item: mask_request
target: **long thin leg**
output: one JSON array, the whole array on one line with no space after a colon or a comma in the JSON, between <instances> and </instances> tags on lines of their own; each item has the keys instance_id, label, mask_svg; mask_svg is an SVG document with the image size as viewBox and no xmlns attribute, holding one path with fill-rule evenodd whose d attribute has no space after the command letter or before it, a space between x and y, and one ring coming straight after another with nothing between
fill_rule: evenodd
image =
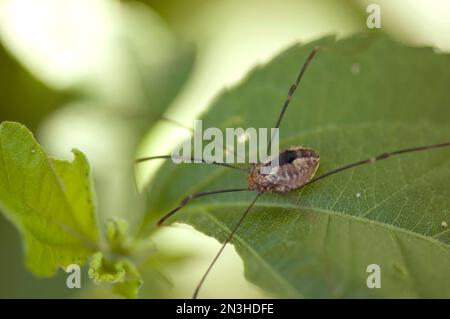
<instances>
[{"instance_id":1,"label":"long thin leg","mask_svg":"<svg viewBox=\"0 0 450 319\"><path fill-rule=\"evenodd\" d=\"M450 147L450 142L445 142L447 143L443 143L423 146L403 149L395 151L383 153L379 155L352 163L343 166L329 171L317 177L312 179L300 187L303 187L318 181L327 177L360 165L373 163L377 161L383 160L389 158L393 156L409 153L428 150L437 148Z\"/></svg>"},{"instance_id":2,"label":"long thin leg","mask_svg":"<svg viewBox=\"0 0 450 319\"><path fill-rule=\"evenodd\" d=\"M220 249L202 277L194 291L192 299L196 299L197 298L199 291L208 275L214 265L222 253L227 244L230 242L233 236L236 232L242 223L245 218L246 217L257 200L262 194L263 193L258 193L257 195L249 205L235 226L222 245Z\"/></svg>"},{"instance_id":3,"label":"long thin leg","mask_svg":"<svg viewBox=\"0 0 450 319\"><path fill-rule=\"evenodd\" d=\"M216 162L214 161L210 162L203 159L196 159L192 157L190 158L185 158L194 161L201 161L202 163L218 165L221 166L235 169L240 170L246 172L250 171L249 170L244 168L239 167L225 163ZM163 155L159 156L155 156L147 157L140 158L135 160L135 163L140 163L151 160L160 159L170 159L173 157L170 155ZM177 159L185 159L181 157Z\"/></svg>"},{"instance_id":4,"label":"long thin leg","mask_svg":"<svg viewBox=\"0 0 450 319\"><path fill-rule=\"evenodd\" d=\"M319 47L315 47L311 52L304 63L298 75L296 80L291 86L288 92L287 98L286 99L284 103L280 114L274 127L275 128L279 128L282 120L291 100L292 97L295 91L299 85L302 78L309 64L319 50ZM268 149L268 151L270 151L272 140L275 136L272 136L269 142Z\"/></svg>"},{"instance_id":5,"label":"long thin leg","mask_svg":"<svg viewBox=\"0 0 450 319\"><path fill-rule=\"evenodd\" d=\"M193 128L183 124L168 117L164 115L161 115L160 118L163 121L167 122L184 129L189 131L192 133L194 133L194 129ZM225 152L227 152L231 153L239 158L240 156L239 154L235 153L234 149L230 149L226 144L223 149L224 149Z\"/></svg>"},{"instance_id":6,"label":"long thin leg","mask_svg":"<svg viewBox=\"0 0 450 319\"><path fill-rule=\"evenodd\" d=\"M235 189L227 189L214 191L204 192L195 193L187 196L181 201L179 205L164 216L158 221L157 225L160 226L170 217L185 206L193 199L210 195L218 194L223 193L237 192L246 191L250 191L250 189L246 188L237 188Z\"/></svg>"}]
</instances>

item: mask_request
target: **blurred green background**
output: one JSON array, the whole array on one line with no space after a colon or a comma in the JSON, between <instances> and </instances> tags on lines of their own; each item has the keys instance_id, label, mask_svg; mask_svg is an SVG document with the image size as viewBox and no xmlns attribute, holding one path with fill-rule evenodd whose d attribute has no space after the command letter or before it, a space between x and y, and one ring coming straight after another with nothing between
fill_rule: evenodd
<instances>
[{"instance_id":1,"label":"blurred green background","mask_svg":"<svg viewBox=\"0 0 450 319\"><path fill-rule=\"evenodd\" d=\"M141 188L150 179L158 164L144 165L134 172L133 159L140 155L165 154L178 142L190 133L187 129L221 89L237 82L254 66L265 62L294 43L308 41L332 33L343 37L366 30L366 6L376 2L382 7L382 30L400 41L418 45L431 45L443 51L450 51L450 2L443 0L426 1L416 0L355 1L326 0L268 1L207 0L175 1L61 0L0 0L0 120L20 121L33 131L39 141L53 157L70 158L70 150L75 146L86 154L93 168L100 217L103 222L111 216L125 218L132 224L137 221L136 187ZM158 231L153 238L161 255L155 262L155 271L145 274L141 297L187 297L219 246L217 242L183 224ZM83 271L83 289L71 290L66 288L64 271L53 279L36 279L25 269L20 239L15 228L0 216L0 297L109 297L109 290L93 286ZM264 293L244 280L242 263L233 248L228 247L203 290L203 297L264 297Z\"/></svg>"}]
</instances>

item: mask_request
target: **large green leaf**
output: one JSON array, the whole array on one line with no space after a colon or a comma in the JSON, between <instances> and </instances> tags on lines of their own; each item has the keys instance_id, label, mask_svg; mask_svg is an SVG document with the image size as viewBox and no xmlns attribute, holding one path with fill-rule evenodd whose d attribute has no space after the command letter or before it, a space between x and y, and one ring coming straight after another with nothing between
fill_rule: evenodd
<instances>
[{"instance_id":1,"label":"large green leaf","mask_svg":"<svg viewBox=\"0 0 450 319\"><path fill-rule=\"evenodd\" d=\"M90 169L86 159L80 151L74 150L75 159L71 162L53 159L48 157L35 140L30 132L22 125L11 122L3 122L0 126L0 209L6 216L20 231L24 239L28 268L37 275L46 276L54 274L57 267L64 267L72 263L83 263L90 254L97 249L99 236L97 226L91 183Z\"/></svg>"},{"instance_id":2,"label":"large green leaf","mask_svg":"<svg viewBox=\"0 0 450 319\"><path fill-rule=\"evenodd\" d=\"M405 155L346 171L305 188L288 194L266 194L261 197L235 237L233 242L245 265L245 275L252 282L277 296L302 297L450 297L450 232L447 227L450 220L450 149L441 149ZM315 45L324 46L307 71L303 82L293 98L280 132L280 146L308 145L321 153L321 163L317 175L346 163L391 150L450 140L450 96L447 91L450 80L450 55L436 53L430 48L411 48L381 36L375 38L355 37L339 41L329 38L305 45L292 47L264 66L256 69L236 87L221 93L204 118L203 127L273 127L289 87L306 57ZM150 230L157 218L175 206L186 195L197 191L246 186L245 177L241 172L199 164L176 165L166 162L149 187L148 211L143 230ZM222 242L255 194L234 193L217 195L193 201L173 219L189 224ZM368 265L376 263L381 267L381 289L369 289L366 284Z\"/></svg>"}]
</instances>

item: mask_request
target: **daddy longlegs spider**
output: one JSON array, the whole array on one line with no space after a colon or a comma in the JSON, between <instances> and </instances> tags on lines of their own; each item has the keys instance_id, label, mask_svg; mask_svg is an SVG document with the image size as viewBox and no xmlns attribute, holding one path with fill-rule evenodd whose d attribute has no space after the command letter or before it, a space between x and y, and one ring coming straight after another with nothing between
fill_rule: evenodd
<instances>
[{"instance_id":1,"label":"daddy longlegs spider","mask_svg":"<svg viewBox=\"0 0 450 319\"><path fill-rule=\"evenodd\" d=\"M256 195L244 212L224 242L200 280L195 289L192 298L196 299L205 280L226 246L231 240L259 197L268 192L285 193L302 188L330 176L355 167L387 159L393 156L450 146L450 142L414 147L387 152L342 166L324 173L314 178L315 173L319 165L320 157L317 151L301 146L294 146L282 151L266 163L258 163L247 169L220 162L208 162L201 159L202 163L212 164L243 171L248 174L247 178L248 188L238 188L217 190L190 194L181 201L179 205L166 214L156 223L160 227L166 220L186 205L193 199L206 196L225 193L251 191L255 191ZM279 128L294 93L299 85L308 66L320 48L316 46L308 56L297 77L295 82L291 85L274 128ZM139 163L156 159L170 159L172 155L164 155L141 158L135 161ZM271 136L268 146L269 151L274 136ZM271 166L270 170L260 170Z\"/></svg>"}]
</instances>

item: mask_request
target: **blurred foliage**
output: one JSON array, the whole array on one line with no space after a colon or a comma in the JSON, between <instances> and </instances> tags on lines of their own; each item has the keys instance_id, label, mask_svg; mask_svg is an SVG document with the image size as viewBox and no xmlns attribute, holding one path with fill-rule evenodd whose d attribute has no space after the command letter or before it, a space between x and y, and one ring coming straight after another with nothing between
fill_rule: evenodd
<instances>
[{"instance_id":1,"label":"blurred foliage","mask_svg":"<svg viewBox=\"0 0 450 319\"><path fill-rule=\"evenodd\" d=\"M157 122L163 119L164 111L175 98L187 79L194 62L195 52L192 46L175 37L157 14L141 4L134 3L122 8L121 29L118 36L112 40L112 46L116 48L118 57L112 61L119 65L116 76L111 70L103 71L119 78L114 80L102 73L89 82L90 86L79 85L84 97L67 105L47 118L40 131L44 145L56 150L59 156L65 156L67 145L60 143L61 138L65 138L86 153L93 167L93 175L97 186L101 220L103 222L109 218L118 216L128 219L131 224L135 222L134 217L141 208L140 199L137 193L134 175L134 163L136 148L144 133ZM73 137L72 131L88 131L89 135L85 137L81 134ZM114 64L108 67L114 69Z\"/></svg>"},{"instance_id":2,"label":"blurred foliage","mask_svg":"<svg viewBox=\"0 0 450 319\"><path fill-rule=\"evenodd\" d=\"M142 5L132 4L123 8L120 26L117 36L110 39L112 47L116 48L107 70L112 76L94 74L80 82L76 82L64 92L78 92L74 94L61 93L60 89L51 89L36 79L2 49L0 59L2 88L1 95L1 120L14 120L27 124L37 132L47 148L54 154L66 157L68 147L77 146L88 154L89 158L93 158L92 173L95 179L98 201L100 227L112 216L123 216L133 223L142 205L135 185L133 163L137 145L148 128L161 119L165 109L177 95L190 73L194 60L194 48L180 39L175 38L157 14ZM29 292L22 289L13 290L7 287L10 270L1 279L5 286L4 296L33 296L33 287ZM21 262L17 251L22 250L8 244L3 251L4 257L13 265ZM54 297L67 295L68 291L61 279L54 279L59 289L50 288ZM1 220L2 234L11 234L8 225ZM16 275L33 282L20 266L21 272ZM159 277L147 280L150 286L152 281L159 281ZM65 264L56 262L60 267ZM89 138L83 140L83 135ZM125 289L118 289L128 293ZM5 270L9 267L7 262Z\"/></svg>"},{"instance_id":3,"label":"blurred foliage","mask_svg":"<svg viewBox=\"0 0 450 319\"><path fill-rule=\"evenodd\" d=\"M51 112L61 105L68 97L66 94L50 88L40 81L22 66L5 50L4 46L0 42L0 68L1 72L0 81L0 122L7 120L15 120L24 124L34 131L42 119Z\"/></svg>"}]
</instances>

